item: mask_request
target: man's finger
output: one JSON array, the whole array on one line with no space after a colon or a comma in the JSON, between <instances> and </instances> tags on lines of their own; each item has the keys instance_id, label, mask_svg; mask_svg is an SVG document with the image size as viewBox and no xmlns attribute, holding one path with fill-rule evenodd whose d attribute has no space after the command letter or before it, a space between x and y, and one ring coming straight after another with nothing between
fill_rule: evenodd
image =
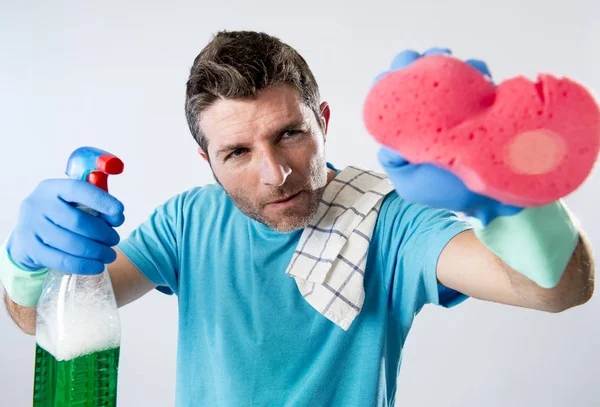
<instances>
[{"instance_id":1,"label":"man's finger","mask_svg":"<svg viewBox=\"0 0 600 407\"><path fill-rule=\"evenodd\" d=\"M390 71L402 69L410 65L416 60L422 56L419 53L413 50L405 50L398 54L393 60L390 67Z\"/></svg>"},{"instance_id":2,"label":"man's finger","mask_svg":"<svg viewBox=\"0 0 600 407\"><path fill-rule=\"evenodd\" d=\"M423 57L424 56L439 54L444 54L451 55L452 53L452 51L450 49L446 48L441 48L433 47L435 48L431 48L423 53Z\"/></svg>"},{"instance_id":3,"label":"man's finger","mask_svg":"<svg viewBox=\"0 0 600 407\"><path fill-rule=\"evenodd\" d=\"M410 163L398 153L391 149L385 146L381 146L378 154L378 158L382 165L386 166L386 167L390 166L394 166L396 167L405 165Z\"/></svg>"},{"instance_id":4,"label":"man's finger","mask_svg":"<svg viewBox=\"0 0 600 407\"><path fill-rule=\"evenodd\" d=\"M465 61L465 62L473 67L479 71L483 74L487 76L491 79L492 79L492 77L488 67L486 63L480 60L472 59L470 59Z\"/></svg>"},{"instance_id":5,"label":"man's finger","mask_svg":"<svg viewBox=\"0 0 600 407\"><path fill-rule=\"evenodd\" d=\"M381 79L386 75L390 73L389 71L384 71L377 75L374 80L372 85L374 85Z\"/></svg>"},{"instance_id":6,"label":"man's finger","mask_svg":"<svg viewBox=\"0 0 600 407\"><path fill-rule=\"evenodd\" d=\"M79 181L66 179L53 180L51 187L56 189L58 196L66 202L80 204L99 212L111 216L117 215L124 210L123 204L113 196L101 189L84 181Z\"/></svg>"}]
</instances>

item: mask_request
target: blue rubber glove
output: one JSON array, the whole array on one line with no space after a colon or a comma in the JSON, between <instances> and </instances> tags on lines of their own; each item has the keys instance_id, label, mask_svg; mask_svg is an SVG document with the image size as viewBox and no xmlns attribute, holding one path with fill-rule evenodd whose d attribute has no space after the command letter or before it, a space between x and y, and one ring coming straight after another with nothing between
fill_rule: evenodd
<instances>
[{"instance_id":1,"label":"blue rubber glove","mask_svg":"<svg viewBox=\"0 0 600 407\"><path fill-rule=\"evenodd\" d=\"M6 249L12 261L18 266L31 271L48 268L74 274L97 274L102 272L106 264L113 262L116 258L116 252L112 249L120 240L119 235L113 228L121 225L124 221L123 204L103 190L84 181L68 179L53 179L42 181L30 195L21 204L18 222L6 243ZM74 204L81 204L99 212L97 217L76 208Z\"/></svg>"},{"instance_id":2,"label":"blue rubber glove","mask_svg":"<svg viewBox=\"0 0 600 407\"><path fill-rule=\"evenodd\" d=\"M468 216L474 217L480 220L484 226L488 224L498 216L509 216L520 212L523 208L505 204L485 196L473 192L454 174L442 168L432 164L411 164L399 154L386 147L379 149L378 158L398 194L407 201L464 213ZM403 51L394 58L389 71L384 72L377 77L376 81L388 73L408 66L417 59L427 55L436 54L451 54L450 50L446 49L432 48L422 55L412 50ZM465 61L491 79L490 73L485 63L478 60Z\"/></svg>"}]
</instances>

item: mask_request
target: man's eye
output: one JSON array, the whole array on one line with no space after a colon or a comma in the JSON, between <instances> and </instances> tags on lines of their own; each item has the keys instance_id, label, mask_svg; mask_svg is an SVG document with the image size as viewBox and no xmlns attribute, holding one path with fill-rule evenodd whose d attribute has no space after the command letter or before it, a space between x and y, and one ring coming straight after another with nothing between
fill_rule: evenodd
<instances>
[{"instance_id":1,"label":"man's eye","mask_svg":"<svg viewBox=\"0 0 600 407\"><path fill-rule=\"evenodd\" d=\"M227 157L230 158L237 158L243 155L247 150L248 149L243 148L239 148L235 150Z\"/></svg>"},{"instance_id":2,"label":"man's eye","mask_svg":"<svg viewBox=\"0 0 600 407\"><path fill-rule=\"evenodd\" d=\"M283 133L282 138L292 138L297 136L301 134L302 132L299 130L288 130Z\"/></svg>"}]
</instances>

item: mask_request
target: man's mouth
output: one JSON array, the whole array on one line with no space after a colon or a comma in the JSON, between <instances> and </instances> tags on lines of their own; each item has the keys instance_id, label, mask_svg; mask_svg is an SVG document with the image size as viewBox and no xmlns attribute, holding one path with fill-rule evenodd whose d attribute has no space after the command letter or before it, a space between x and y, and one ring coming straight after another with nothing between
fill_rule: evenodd
<instances>
[{"instance_id":1,"label":"man's mouth","mask_svg":"<svg viewBox=\"0 0 600 407\"><path fill-rule=\"evenodd\" d=\"M275 201L270 202L268 205L278 205L285 204L290 202L299 195L302 191L300 191L283 199Z\"/></svg>"}]
</instances>

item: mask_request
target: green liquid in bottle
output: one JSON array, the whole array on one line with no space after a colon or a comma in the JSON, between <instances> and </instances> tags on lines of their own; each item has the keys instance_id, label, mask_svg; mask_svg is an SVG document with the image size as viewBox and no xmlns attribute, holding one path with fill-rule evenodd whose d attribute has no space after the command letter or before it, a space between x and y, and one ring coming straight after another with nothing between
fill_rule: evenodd
<instances>
[{"instance_id":1,"label":"green liquid in bottle","mask_svg":"<svg viewBox=\"0 0 600 407\"><path fill-rule=\"evenodd\" d=\"M58 361L48 352L36 344L34 391L34 407L112 407L116 406L117 379L120 347L87 354L70 360Z\"/></svg>"}]
</instances>

